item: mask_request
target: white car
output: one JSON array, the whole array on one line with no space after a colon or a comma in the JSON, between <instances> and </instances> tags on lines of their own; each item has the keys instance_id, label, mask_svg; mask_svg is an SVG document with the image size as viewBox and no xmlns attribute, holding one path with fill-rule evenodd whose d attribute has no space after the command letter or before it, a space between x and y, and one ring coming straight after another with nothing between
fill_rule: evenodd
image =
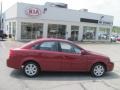
<instances>
[{"instance_id":1,"label":"white car","mask_svg":"<svg viewBox=\"0 0 120 90\"><path fill-rule=\"evenodd\" d=\"M111 42L116 42L116 37L115 36L111 36Z\"/></svg>"}]
</instances>

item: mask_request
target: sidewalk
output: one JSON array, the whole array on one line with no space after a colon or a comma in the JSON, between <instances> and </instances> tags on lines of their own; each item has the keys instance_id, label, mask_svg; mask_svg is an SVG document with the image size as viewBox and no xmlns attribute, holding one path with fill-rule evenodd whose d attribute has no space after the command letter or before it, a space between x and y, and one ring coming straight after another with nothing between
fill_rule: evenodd
<instances>
[{"instance_id":1,"label":"sidewalk","mask_svg":"<svg viewBox=\"0 0 120 90\"><path fill-rule=\"evenodd\" d=\"M115 42L103 41L86 41L82 42L78 41L73 41L74 43L79 44L120 44L120 42ZM12 39L8 39L10 38L6 39L7 42L15 44L13 43L16 43L22 45L26 43L28 43L28 41L16 41Z\"/></svg>"},{"instance_id":2,"label":"sidewalk","mask_svg":"<svg viewBox=\"0 0 120 90\"><path fill-rule=\"evenodd\" d=\"M16 48L21 46L27 42L22 42L13 40L11 39L6 39L4 42L6 46L10 47L11 48Z\"/></svg>"},{"instance_id":3,"label":"sidewalk","mask_svg":"<svg viewBox=\"0 0 120 90\"><path fill-rule=\"evenodd\" d=\"M79 44L119 44L120 42L115 42L103 41L86 41L82 42L78 41L73 41L74 43Z\"/></svg>"}]
</instances>

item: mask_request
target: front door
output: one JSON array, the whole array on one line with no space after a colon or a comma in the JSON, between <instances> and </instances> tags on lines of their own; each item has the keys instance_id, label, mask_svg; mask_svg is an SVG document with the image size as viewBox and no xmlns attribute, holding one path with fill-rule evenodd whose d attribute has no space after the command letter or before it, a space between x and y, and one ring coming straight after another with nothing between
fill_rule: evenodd
<instances>
[{"instance_id":1,"label":"front door","mask_svg":"<svg viewBox=\"0 0 120 90\"><path fill-rule=\"evenodd\" d=\"M61 52L64 58L62 60L62 71L81 71L85 70L86 66L86 56L81 54L81 52L80 48L77 47L73 45L63 42L60 43L61 48Z\"/></svg>"}]
</instances>

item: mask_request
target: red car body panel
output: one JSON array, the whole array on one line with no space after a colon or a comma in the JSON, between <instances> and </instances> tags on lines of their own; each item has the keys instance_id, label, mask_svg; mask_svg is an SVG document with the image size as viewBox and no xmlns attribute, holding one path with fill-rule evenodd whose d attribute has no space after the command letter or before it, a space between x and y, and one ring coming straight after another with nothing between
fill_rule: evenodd
<instances>
[{"instance_id":1,"label":"red car body panel","mask_svg":"<svg viewBox=\"0 0 120 90\"><path fill-rule=\"evenodd\" d=\"M85 50L86 54L84 55L80 53L78 54L68 53L53 51L40 50L36 50L32 49L32 46L38 43L41 43L47 41L51 41L64 42L75 45L75 46L80 47L67 40L55 39L39 39L39 40L31 42L19 48L10 50L10 53L14 54L8 57L10 58L7 61L7 66L12 68L19 69L21 68L24 63L31 60L39 64L42 71L76 71L90 71L90 70L93 65L94 64L100 62L100 63L104 63L106 65L107 71L109 71L113 70L114 64L111 62L110 62L109 58L103 55L102 55ZM84 49L81 48L81 50L84 50Z\"/></svg>"},{"instance_id":2,"label":"red car body panel","mask_svg":"<svg viewBox=\"0 0 120 90\"><path fill-rule=\"evenodd\" d=\"M115 40L120 41L120 37L119 37Z\"/></svg>"}]
</instances>

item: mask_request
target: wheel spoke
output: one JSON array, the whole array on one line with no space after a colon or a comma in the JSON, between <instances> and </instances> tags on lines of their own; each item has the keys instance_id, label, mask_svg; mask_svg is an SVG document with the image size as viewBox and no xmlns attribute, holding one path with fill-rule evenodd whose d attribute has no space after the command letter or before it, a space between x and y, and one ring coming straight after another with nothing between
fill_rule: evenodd
<instances>
[{"instance_id":1,"label":"wheel spoke","mask_svg":"<svg viewBox=\"0 0 120 90\"><path fill-rule=\"evenodd\" d=\"M33 64L27 64L25 67L25 73L29 76L34 76L37 72L37 66Z\"/></svg>"},{"instance_id":2,"label":"wheel spoke","mask_svg":"<svg viewBox=\"0 0 120 90\"><path fill-rule=\"evenodd\" d=\"M95 76L102 76L104 74L105 70L103 66L101 65L97 65L95 66L93 71Z\"/></svg>"}]
</instances>

